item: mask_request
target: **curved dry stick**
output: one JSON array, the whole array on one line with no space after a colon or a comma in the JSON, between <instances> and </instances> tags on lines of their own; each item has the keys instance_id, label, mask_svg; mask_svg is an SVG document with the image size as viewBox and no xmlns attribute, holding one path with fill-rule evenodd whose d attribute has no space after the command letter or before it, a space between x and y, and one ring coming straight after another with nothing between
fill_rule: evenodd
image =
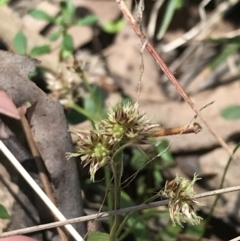
<instances>
[{"instance_id":1,"label":"curved dry stick","mask_svg":"<svg viewBox=\"0 0 240 241\"><path fill-rule=\"evenodd\" d=\"M79 222L84 222L97 219L100 220L113 215L119 215L130 212L135 211L139 211L144 209L157 207L160 206L164 206L168 204L168 200L164 200L162 201L158 201L146 204L141 204L136 206L124 208L117 210L99 213L67 220L68 221L60 221L52 223L21 229L8 232L3 232L5 233L0 234L0 238L12 236L20 234L24 234L43 230L48 229L54 228L68 224L71 224ZM240 186L233 186L235 187L230 187L198 194L194 195L192 198L197 199L220 194L238 191L240 190Z\"/></svg>"},{"instance_id":2,"label":"curved dry stick","mask_svg":"<svg viewBox=\"0 0 240 241\"><path fill-rule=\"evenodd\" d=\"M223 148L227 151L230 156L232 155L232 152L225 141L214 131L204 119L199 111L195 105L192 101L188 96L182 87L162 59L151 44L152 43L148 42L146 44L146 48L155 60L157 64L162 70L174 86L179 93L199 117L203 122L209 131L217 140ZM126 6L123 0L116 0L117 3L119 7L123 14L130 24L140 40L144 43L147 38L146 37L141 31L138 24Z\"/></svg>"}]
</instances>

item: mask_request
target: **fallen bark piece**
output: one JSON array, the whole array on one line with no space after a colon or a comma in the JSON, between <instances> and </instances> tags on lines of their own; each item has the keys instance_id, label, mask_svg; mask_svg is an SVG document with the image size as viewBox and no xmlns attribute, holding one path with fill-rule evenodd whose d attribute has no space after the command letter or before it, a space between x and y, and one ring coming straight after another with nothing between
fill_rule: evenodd
<instances>
[{"instance_id":1,"label":"fallen bark piece","mask_svg":"<svg viewBox=\"0 0 240 241\"><path fill-rule=\"evenodd\" d=\"M27 77L29 73L34 70L38 62L40 61L23 56L15 55L4 51L0 51L0 89L4 90L12 99L14 103L17 107L21 106L27 101L31 103L32 107L28 116L29 121L33 132L34 139L37 145L39 151L44 161L52 182L52 186L56 201L57 206L66 218L71 218L84 215L83 214L82 202L78 172L75 160L66 161L66 152L73 152L73 148L65 117L62 106L57 102L52 100L32 82ZM84 231L83 224L79 223L74 226L81 235L84 235Z\"/></svg>"}]
</instances>

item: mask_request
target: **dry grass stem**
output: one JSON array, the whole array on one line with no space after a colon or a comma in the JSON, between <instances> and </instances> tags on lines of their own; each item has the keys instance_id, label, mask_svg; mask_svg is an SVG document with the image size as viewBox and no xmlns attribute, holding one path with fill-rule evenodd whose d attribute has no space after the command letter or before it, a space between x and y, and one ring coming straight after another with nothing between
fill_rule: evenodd
<instances>
[{"instance_id":1,"label":"dry grass stem","mask_svg":"<svg viewBox=\"0 0 240 241\"><path fill-rule=\"evenodd\" d=\"M135 206L107 212L103 212L86 216L71 219L64 221L60 221L52 223L40 225L32 227L17 230L6 232L0 234L0 238L29 233L54 228L61 226L63 226L69 224L73 224L79 222L83 222L92 220L99 219L99 220L113 215L119 215L130 212L144 210L142 209L152 208L160 206L164 206L168 204L168 200L165 200L161 201L154 202L147 204L143 204ZM238 191L240 190L240 186L233 186L235 187L230 187L216 190L194 195L192 198L197 199L220 194Z\"/></svg>"},{"instance_id":2,"label":"dry grass stem","mask_svg":"<svg viewBox=\"0 0 240 241\"><path fill-rule=\"evenodd\" d=\"M47 170L45 165L39 152L36 144L34 140L32 132L29 124L26 118L22 107L19 108L19 113L24 132L25 132L26 138L32 154L36 163L37 167L39 171L39 175L41 179L43 186L43 188L45 192L51 201L56 205L56 203L52 189L49 181L47 175ZM58 227L57 230L62 241L67 241L67 238L63 230Z\"/></svg>"},{"instance_id":3,"label":"dry grass stem","mask_svg":"<svg viewBox=\"0 0 240 241\"><path fill-rule=\"evenodd\" d=\"M67 219L64 216L48 197L37 184L19 162L8 149L0 139L0 149L3 153L8 159L11 163L18 171L27 182L33 189L36 193L48 207L52 212L57 219L63 221ZM72 236L76 241L83 241L83 239L79 234L74 228L72 225L66 225L65 227Z\"/></svg>"},{"instance_id":4,"label":"dry grass stem","mask_svg":"<svg viewBox=\"0 0 240 241\"><path fill-rule=\"evenodd\" d=\"M200 112L192 101L188 96L185 91L174 76L162 59L155 50L153 46L152 46L150 42L146 42L146 48L155 60L157 64L162 70L177 90L178 92L194 111L199 117L205 125L209 131L217 140L222 147L227 151L230 156L232 155L232 151L231 150L227 144L206 121L205 121ZM117 3L120 9L125 17L131 25L133 29L141 41L145 41L147 39L140 29L138 24L130 12L127 8L123 0L116 0Z\"/></svg>"}]
</instances>

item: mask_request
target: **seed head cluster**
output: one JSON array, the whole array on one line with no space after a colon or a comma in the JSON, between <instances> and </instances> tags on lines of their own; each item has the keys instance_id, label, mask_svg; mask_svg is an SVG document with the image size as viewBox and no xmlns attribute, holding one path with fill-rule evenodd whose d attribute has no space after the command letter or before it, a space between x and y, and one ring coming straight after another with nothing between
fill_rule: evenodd
<instances>
[{"instance_id":1,"label":"seed head cluster","mask_svg":"<svg viewBox=\"0 0 240 241\"><path fill-rule=\"evenodd\" d=\"M205 204L195 201L194 196L195 192L193 187L196 181L200 179L195 173L193 179L191 182L187 179L182 177L178 177L178 176L173 180L169 182L166 182L164 189L164 190L160 191L160 195L164 197L169 199L169 204L168 204L170 215L170 217L174 225L178 224L178 225L182 226L182 224L188 222L192 224L192 225L196 225L199 224L202 219L202 218L197 215L196 213L197 209L198 206L202 206Z\"/></svg>"},{"instance_id":2,"label":"seed head cluster","mask_svg":"<svg viewBox=\"0 0 240 241\"><path fill-rule=\"evenodd\" d=\"M150 131L149 126L150 122L145 119L145 115L139 113L138 107L137 103L133 104L130 102L126 102L128 103L118 105L116 108L111 108L106 119L101 120L99 123L95 123L96 128L88 133L78 134L79 138L79 141L77 145L77 152L85 166L89 164L90 166L90 175L92 180L94 180L95 174L98 169L104 166L111 164L113 155L120 147L128 142L136 141L147 138L147 134Z\"/></svg>"}]
</instances>

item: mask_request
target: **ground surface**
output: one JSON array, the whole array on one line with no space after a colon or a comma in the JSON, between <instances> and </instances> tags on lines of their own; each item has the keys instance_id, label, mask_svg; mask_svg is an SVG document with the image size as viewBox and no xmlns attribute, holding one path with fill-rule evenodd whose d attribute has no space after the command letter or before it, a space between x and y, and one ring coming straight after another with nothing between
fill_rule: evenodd
<instances>
[{"instance_id":1,"label":"ground surface","mask_svg":"<svg viewBox=\"0 0 240 241\"><path fill-rule=\"evenodd\" d=\"M236 23L221 19L211 28L210 20L218 10L218 5L209 8L207 12L207 24L203 30L199 30L199 34L192 43L199 45L192 54L190 54L184 59L183 54L192 46L188 43L179 49L175 49L169 52L164 51L164 47L176 40L192 28L201 22L198 11L198 4L193 5L178 12L169 29L164 36L162 41L155 41L149 37L160 54L170 67L183 85L193 101L199 109L214 100L214 103L203 110L202 115L209 125L215 130L218 135L228 143L231 149L235 148L235 143L239 141L240 120L226 120L220 114L221 110L230 105L240 104L239 67L236 63L239 58L238 53L229 57L221 67L205 75L203 72L207 67L213 56L217 55L217 47L198 42L209 37L224 36L239 27ZM124 27L107 44L106 48L100 48L103 58L96 61L103 62L108 71L104 73L105 82L109 77L116 89L121 88L123 92L134 100L139 100L140 110L146 112L148 116L153 118L153 122L160 123L165 127L171 127L188 124L195 114L186 102L182 101L174 88L167 81L146 49L143 54L144 64L144 72L141 78L141 90L138 97L138 83L140 76L140 42L127 22ZM177 165L170 170L172 174L179 173L190 176L196 172L203 176L213 175L207 183L208 187L199 187L200 192L219 188L223 171L229 156L200 120L195 120L202 125L203 129L199 134L184 135L179 137L167 137L168 140L173 140L170 149L175 155ZM18 1L23 3L23 10L19 11L20 5L15 4L13 9L7 6L0 7L0 36L7 44L9 48L13 50L12 39L21 28L28 37L28 48L49 42L56 51L50 54L39 57L43 66L47 66L53 70L57 70L59 46L58 42L50 43L45 36L40 34L46 25L44 21L35 20L26 14L28 6L24 6L24 1ZM101 24L115 20L122 14L114 1L76 1L76 6L86 8L98 16ZM223 218L228 224L233 220L240 220L239 204L240 196L234 193L225 195L216 207L215 216ZM94 33L91 27L75 27L69 31L73 35L76 50L78 50L81 57L81 48L93 40ZM224 187L239 185L239 173L240 153L238 153L228 172ZM49 14L55 15L59 9L56 1L32 1L33 7L46 10ZM153 13L154 2L146 4L143 26L144 32L149 33L149 26L157 25L153 22L149 22L149 18ZM121 99L121 93L117 91L109 91L107 104L113 105ZM99 54L89 54L88 58L92 61L99 57ZM207 205L206 210L210 209L213 198L206 199ZM6 26L6 22L12 23ZM81 124L78 128L83 128Z\"/></svg>"}]
</instances>

